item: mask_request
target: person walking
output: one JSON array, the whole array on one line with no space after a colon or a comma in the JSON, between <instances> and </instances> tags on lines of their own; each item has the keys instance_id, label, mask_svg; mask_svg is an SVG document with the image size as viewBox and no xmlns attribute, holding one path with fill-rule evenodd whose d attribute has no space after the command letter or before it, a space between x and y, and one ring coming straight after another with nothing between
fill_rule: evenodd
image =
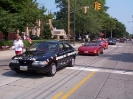
<instances>
[{"instance_id":1,"label":"person walking","mask_svg":"<svg viewBox=\"0 0 133 99\"><path fill-rule=\"evenodd\" d=\"M133 38L131 38L131 41L133 45Z\"/></svg>"},{"instance_id":2,"label":"person walking","mask_svg":"<svg viewBox=\"0 0 133 99\"><path fill-rule=\"evenodd\" d=\"M22 41L20 36L18 35L16 35L16 39L14 40L13 45L15 52L16 55L22 54L24 45L23 41Z\"/></svg>"}]
</instances>

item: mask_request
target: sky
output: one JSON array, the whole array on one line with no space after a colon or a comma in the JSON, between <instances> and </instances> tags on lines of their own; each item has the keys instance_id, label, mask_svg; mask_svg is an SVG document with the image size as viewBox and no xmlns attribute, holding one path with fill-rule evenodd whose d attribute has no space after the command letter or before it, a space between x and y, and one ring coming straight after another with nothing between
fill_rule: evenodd
<instances>
[{"instance_id":1,"label":"sky","mask_svg":"<svg viewBox=\"0 0 133 99\"><path fill-rule=\"evenodd\" d=\"M131 34L133 34L133 0L106 0L106 6L110 7L109 8L107 12L105 13L107 13L111 16L109 17L115 18L120 22L125 25L126 29L126 31L130 33ZM37 1L39 4L39 6L45 6L45 7L48 11L55 12L59 10L60 9L57 9L55 4L55 0L37 0Z\"/></svg>"}]
</instances>

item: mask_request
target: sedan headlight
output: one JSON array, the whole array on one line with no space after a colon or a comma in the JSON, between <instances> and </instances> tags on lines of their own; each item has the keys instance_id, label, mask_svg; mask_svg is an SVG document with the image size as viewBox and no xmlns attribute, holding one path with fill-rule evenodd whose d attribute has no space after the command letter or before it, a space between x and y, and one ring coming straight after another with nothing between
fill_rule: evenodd
<instances>
[{"instance_id":1,"label":"sedan headlight","mask_svg":"<svg viewBox=\"0 0 133 99\"><path fill-rule=\"evenodd\" d=\"M49 63L46 61L35 61L31 64L34 66L45 66Z\"/></svg>"},{"instance_id":2,"label":"sedan headlight","mask_svg":"<svg viewBox=\"0 0 133 99\"><path fill-rule=\"evenodd\" d=\"M12 58L11 63L19 63L19 61L15 59L13 59Z\"/></svg>"},{"instance_id":3,"label":"sedan headlight","mask_svg":"<svg viewBox=\"0 0 133 99\"><path fill-rule=\"evenodd\" d=\"M94 53L97 53L97 50L94 50Z\"/></svg>"}]
</instances>

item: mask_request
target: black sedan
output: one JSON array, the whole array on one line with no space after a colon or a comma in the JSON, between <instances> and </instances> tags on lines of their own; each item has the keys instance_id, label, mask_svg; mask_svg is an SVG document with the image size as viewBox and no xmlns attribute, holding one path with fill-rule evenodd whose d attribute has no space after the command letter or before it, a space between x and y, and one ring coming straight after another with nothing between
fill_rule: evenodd
<instances>
[{"instance_id":1,"label":"black sedan","mask_svg":"<svg viewBox=\"0 0 133 99\"><path fill-rule=\"evenodd\" d=\"M116 41L115 38L109 38L108 40L108 44L111 45L116 45Z\"/></svg>"},{"instance_id":2,"label":"black sedan","mask_svg":"<svg viewBox=\"0 0 133 99\"><path fill-rule=\"evenodd\" d=\"M127 40L124 38L120 38L119 42L122 43L123 43Z\"/></svg>"},{"instance_id":3,"label":"black sedan","mask_svg":"<svg viewBox=\"0 0 133 99\"><path fill-rule=\"evenodd\" d=\"M57 41L47 40L49 41L45 41L36 43L25 51L23 54L17 55L13 57L9 65L10 68L14 71L18 73L25 72L34 71L38 73L46 73L50 76L54 76L55 75L58 68L65 66L74 66L75 62L76 54L76 49L71 46L70 44L65 41Z\"/></svg>"}]
</instances>

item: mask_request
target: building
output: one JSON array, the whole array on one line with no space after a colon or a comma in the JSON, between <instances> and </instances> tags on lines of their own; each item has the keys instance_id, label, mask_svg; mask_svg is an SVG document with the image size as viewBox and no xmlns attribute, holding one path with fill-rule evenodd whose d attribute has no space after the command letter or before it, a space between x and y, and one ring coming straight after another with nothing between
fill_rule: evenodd
<instances>
[{"instance_id":1,"label":"building","mask_svg":"<svg viewBox=\"0 0 133 99\"><path fill-rule=\"evenodd\" d=\"M52 23L52 19L48 19L48 23L46 24L49 24L52 36L51 38L54 38L58 40L62 39L66 39L67 36L65 30L63 29L57 29L53 27ZM34 35L37 35L39 38L41 31L41 27L40 29L41 23L40 19L38 19L37 21L36 19L36 23L39 25L37 26L32 25L27 27L26 28L26 34L29 35L30 35L31 32L33 36Z\"/></svg>"},{"instance_id":2,"label":"building","mask_svg":"<svg viewBox=\"0 0 133 99\"><path fill-rule=\"evenodd\" d=\"M68 38L67 37L66 33L64 29L54 29L53 32L54 34L53 35L57 37L57 40L64 39Z\"/></svg>"},{"instance_id":3,"label":"building","mask_svg":"<svg viewBox=\"0 0 133 99\"><path fill-rule=\"evenodd\" d=\"M56 37L57 40L64 39L68 38L67 37L66 33L64 29L57 29L53 27L52 23L52 19L49 19L48 24L50 25L51 35L52 33L52 38L55 37Z\"/></svg>"}]
</instances>

